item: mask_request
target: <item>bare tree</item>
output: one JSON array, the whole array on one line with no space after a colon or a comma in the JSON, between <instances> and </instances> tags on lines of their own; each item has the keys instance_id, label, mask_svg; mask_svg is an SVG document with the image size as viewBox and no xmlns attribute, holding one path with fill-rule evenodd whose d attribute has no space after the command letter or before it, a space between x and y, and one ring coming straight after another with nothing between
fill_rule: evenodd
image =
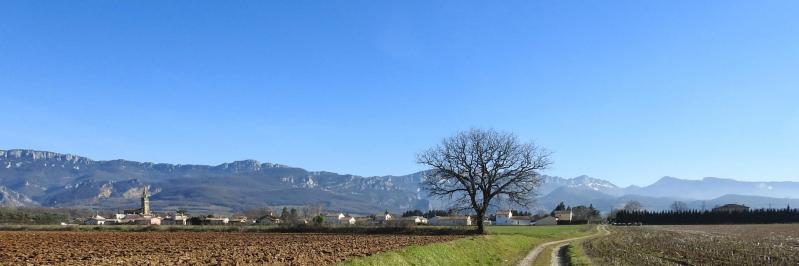
<instances>
[{"instance_id":1,"label":"bare tree","mask_svg":"<svg viewBox=\"0 0 799 266\"><path fill-rule=\"evenodd\" d=\"M540 186L542 180L538 172L551 166L550 153L532 143L523 143L513 134L500 132L490 129L473 129L445 139L439 145L417 155L417 163L433 168L425 176L423 185L431 196L454 200L454 207L460 211L472 209L476 215L479 234L484 232L483 221L487 210L494 198L500 196L522 206L528 206L536 188Z\"/></svg>"},{"instance_id":2,"label":"bare tree","mask_svg":"<svg viewBox=\"0 0 799 266\"><path fill-rule=\"evenodd\" d=\"M628 201L623 208L623 210L628 211L639 211L643 209L643 208L640 202L636 201Z\"/></svg>"},{"instance_id":3,"label":"bare tree","mask_svg":"<svg viewBox=\"0 0 799 266\"><path fill-rule=\"evenodd\" d=\"M249 218L257 218L272 214L273 210L269 207L256 207L258 208L254 208L248 209L243 211L243 215L244 215Z\"/></svg>"},{"instance_id":4,"label":"bare tree","mask_svg":"<svg viewBox=\"0 0 799 266\"><path fill-rule=\"evenodd\" d=\"M688 207L686 203L681 201L674 201L670 206L670 208L671 210L679 212L686 211L688 210Z\"/></svg>"}]
</instances>

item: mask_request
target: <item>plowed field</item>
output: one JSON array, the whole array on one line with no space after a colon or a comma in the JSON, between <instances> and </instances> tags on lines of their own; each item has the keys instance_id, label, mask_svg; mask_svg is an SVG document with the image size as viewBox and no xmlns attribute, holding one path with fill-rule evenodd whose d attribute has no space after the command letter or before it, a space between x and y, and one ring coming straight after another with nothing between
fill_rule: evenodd
<instances>
[{"instance_id":1,"label":"plowed field","mask_svg":"<svg viewBox=\"0 0 799 266\"><path fill-rule=\"evenodd\" d=\"M584 243L586 254L598 265L799 265L799 224L766 224L762 225L692 225L611 227L612 235L589 240Z\"/></svg>"},{"instance_id":2,"label":"plowed field","mask_svg":"<svg viewBox=\"0 0 799 266\"><path fill-rule=\"evenodd\" d=\"M0 232L0 264L6 265L33 264L83 264L87 265L130 264L172 265L179 264L240 264L321 265L335 263L354 256L366 256L379 252L408 246L453 240L458 236L370 235L326 234L274 234L252 233L188 232Z\"/></svg>"}]
</instances>

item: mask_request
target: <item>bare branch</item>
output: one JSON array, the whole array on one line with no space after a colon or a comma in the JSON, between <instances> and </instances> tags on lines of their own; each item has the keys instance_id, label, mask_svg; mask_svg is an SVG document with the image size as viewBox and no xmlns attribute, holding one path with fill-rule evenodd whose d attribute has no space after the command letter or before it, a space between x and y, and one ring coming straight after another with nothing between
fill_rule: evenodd
<instances>
[{"instance_id":1,"label":"bare branch","mask_svg":"<svg viewBox=\"0 0 799 266\"><path fill-rule=\"evenodd\" d=\"M526 206L530 203L535 191L541 184L540 172L551 165L551 153L531 143L521 143L515 135L492 130L472 129L443 140L439 145L417 155L417 162L433 169L425 177L423 185L431 196L454 199L453 203L459 207L469 206L481 220L494 197L502 196L515 203ZM478 221L479 229L482 230L482 223Z\"/></svg>"}]
</instances>

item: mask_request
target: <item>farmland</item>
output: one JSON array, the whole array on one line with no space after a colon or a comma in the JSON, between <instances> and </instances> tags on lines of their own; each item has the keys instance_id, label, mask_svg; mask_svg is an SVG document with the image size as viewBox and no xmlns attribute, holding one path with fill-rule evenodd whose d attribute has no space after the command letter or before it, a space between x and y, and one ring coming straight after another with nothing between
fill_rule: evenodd
<instances>
[{"instance_id":1,"label":"farmland","mask_svg":"<svg viewBox=\"0 0 799 266\"><path fill-rule=\"evenodd\" d=\"M612 235L585 241L582 248L596 265L698 265L712 264L721 265L799 265L799 225L791 224L779 224L775 225L717 225L612 227Z\"/></svg>"},{"instance_id":2,"label":"farmland","mask_svg":"<svg viewBox=\"0 0 799 266\"><path fill-rule=\"evenodd\" d=\"M383 251L401 248L412 245L419 245L454 240L457 236L389 235L338 234L275 234L253 233L191 232L71 232L49 231L12 231L0 233L0 264L89 264L93 265L124 264L138 264L147 263L157 265L192 264L275 264L282 265L331 264L342 261L350 257L367 256Z\"/></svg>"}]
</instances>

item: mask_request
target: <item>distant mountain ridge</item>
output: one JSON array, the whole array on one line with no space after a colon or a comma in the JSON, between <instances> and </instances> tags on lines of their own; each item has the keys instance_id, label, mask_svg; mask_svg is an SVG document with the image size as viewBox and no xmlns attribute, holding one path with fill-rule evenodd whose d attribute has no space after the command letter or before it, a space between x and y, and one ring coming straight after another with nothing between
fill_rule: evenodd
<instances>
[{"instance_id":1,"label":"distant mountain ridge","mask_svg":"<svg viewBox=\"0 0 799 266\"><path fill-rule=\"evenodd\" d=\"M762 182L740 181L730 179L711 177L707 177L701 180L689 180L672 177L667 176L648 186L642 187L631 186L624 189L624 194L634 194L654 196L669 196L690 199L710 199L720 197L729 194L737 194L779 198L790 197L799 197L799 182Z\"/></svg>"},{"instance_id":2,"label":"distant mountain ridge","mask_svg":"<svg viewBox=\"0 0 799 266\"><path fill-rule=\"evenodd\" d=\"M690 180L671 177L664 177L652 184L644 187L632 186L620 188L604 180L582 176L572 179L566 179L554 177L548 177L551 183L542 188L554 188L546 194L542 194L538 199L539 207L546 209L562 201L571 205L584 205L591 204L603 211L609 211L615 208L622 208L627 201L640 201L645 208L653 210L667 210L674 201L683 201L692 209L710 209L718 205L729 203L743 204L755 208L780 208L790 205L799 206L799 182L756 182L710 177L699 180Z\"/></svg>"},{"instance_id":3,"label":"distant mountain ridge","mask_svg":"<svg viewBox=\"0 0 799 266\"><path fill-rule=\"evenodd\" d=\"M366 213L412 209L447 208L447 201L429 198L419 185L424 177L423 172L400 176L381 176L365 177L321 171L309 171L299 168L253 160L236 161L213 166L203 165L155 163L120 160L97 161L81 156L42 151L16 149L12 150L0 150L0 206L86 207L97 209L117 209L135 207L141 189L148 185L153 194L152 205L155 210L173 211L180 208L203 213L228 213L256 207L283 205L321 204L326 208L355 213ZM630 200L637 200L650 209L666 209L674 200L681 200L696 208L702 205L711 209L711 204L736 202L748 204L754 208L790 204L799 192L799 182L751 182L717 178L707 178L700 180L685 180L667 176L646 187L619 187L607 180L583 175L572 178L543 176L543 183L537 192L536 209L549 210L561 201L571 205L592 204L604 212L617 207Z\"/></svg>"},{"instance_id":4,"label":"distant mountain ridge","mask_svg":"<svg viewBox=\"0 0 799 266\"><path fill-rule=\"evenodd\" d=\"M216 166L198 165L180 165L160 163L145 163L122 160L96 161L80 156L33 150L0 150L0 186L6 189L0 204L7 205L38 205L52 207L88 207L102 209L112 209L135 206L138 190L145 186L150 186L153 193L153 205L155 209L173 210L181 208L202 212L231 212L248 208L272 205L296 205L320 203L328 207L345 211L376 212L391 209L426 208L429 203L419 195L418 188L422 175L418 173L401 176L364 177L319 171L313 172L283 165L247 160L224 163ZM26 199L31 199L26 204L19 204Z\"/></svg>"},{"instance_id":5,"label":"distant mountain ridge","mask_svg":"<svg viewBox=\"0 0 799 266\"><path fill-rule=\"evenodd\" d=\"M540 194L547 194L561 187L580 188L596 191L612 195L616 195L622 192L622 189L609 181L603 179L590 177L591 176L583 175L572 178L565 178L554 176L543 175L543 183L537 192Z\"/></svg>"}]
</instances>

